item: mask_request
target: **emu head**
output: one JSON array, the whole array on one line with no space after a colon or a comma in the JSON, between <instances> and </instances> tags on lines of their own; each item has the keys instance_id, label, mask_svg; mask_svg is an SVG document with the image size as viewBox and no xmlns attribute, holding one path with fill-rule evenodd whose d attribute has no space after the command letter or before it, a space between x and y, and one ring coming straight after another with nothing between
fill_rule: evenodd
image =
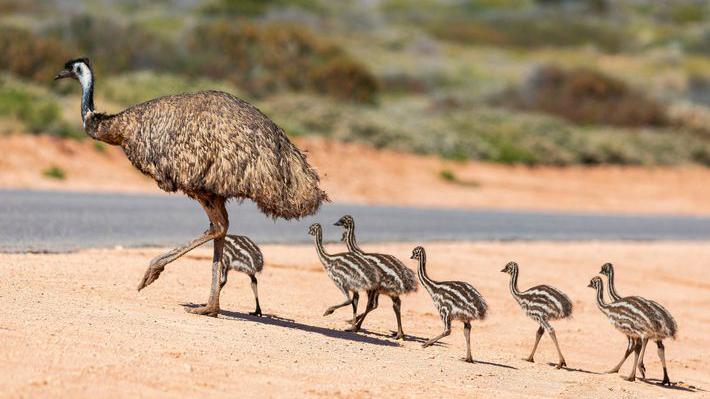
<instances>
[{"instance_id":1,"label":"emu head","mask_svg":"<svg viewBox=\"0 0 710 399\"><path fill-rule=\"evenodd\" d=\"M613 265L610 263L605 263L602 267L599 273L608 277L612 274L613 270Z\"/></svg>"},{"instance_id":2,"label":"emu head","mask_svg":"<svg viewBox=\"0 0 710 399\"><path fill-rule=\"evenodd\" d=\"M418 246L413 250L412 254L411 259L414 259L421 260L424 254L424 248L420 246Z\"/></svg>"},{"instance_id":3,"label":"emu head","mask_svg":"<svg viewBox=\"0 0 710 399\"><path fill-rule=\"evenodd\" d=\"M518 269L518 265L516 262L510 261L512 262L507 263L505 267L500 271L504 273L513 274Z\"/></svg>"},{"instance_id":4,"label":"emu head","mask_svg":"<svg viewBox=\"0 0 710 399\"><path fill-rule=\"evenodd\" d=\"M353 225L354 227L354 220L352 216L348 215L344 215L335 223L334 224L335 226L339 226L343 227L347 229L352 227Z\"/></svg>"},{"instance_id":5,"label":"emu head","mask_svg":"<svg viewBox=\"0 0 710 399\"><path fill-rule=\"evenodd\" d=\"M312 236L315 236L321 232L321 225L317 223L314 223L309 227L308 234Z\"/></svg>"},{"instance_id":6,"label":"emu head","mask_svg":"<svg viewBox=\"0 0 710 399\"><path fill-rule=\"evenodd\" d=\"M54 80L57 80L67 78L71 78L75 79L81 83L82 87L88 87L93 78L93 73L90 62L88 58L80 58L67 61L64 66L64 69L55 76Z\"/></svg>"},{"instance_id":7,"label":"emu head","mask_svg":"<svg viewBox=\"0 0 710 399\"><path fill-rule=\"evenodd\" d=\"M597 289L602 286L602 281L600 277L596 276L592 278L588 286L588 287L592 288Z\"/></svg>"}]
</instances>

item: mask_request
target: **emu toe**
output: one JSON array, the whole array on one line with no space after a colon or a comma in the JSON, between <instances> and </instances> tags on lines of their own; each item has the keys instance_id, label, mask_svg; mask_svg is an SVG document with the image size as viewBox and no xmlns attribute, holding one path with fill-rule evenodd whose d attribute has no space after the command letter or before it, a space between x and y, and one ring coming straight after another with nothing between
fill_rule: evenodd
<instances>
[{"instance_id":1,"label":"emu toe","mask_svg":"<svg viewBox=\"0 0 710 399\"><path fill-rule=\"evenodd\" d=\"M219 313L219 309L220 308L216 307L202 306L204 307L190 308L185 308L186 312L194 314L207 316L212 317L217 317Z\"/></svg>"}]
</instances>

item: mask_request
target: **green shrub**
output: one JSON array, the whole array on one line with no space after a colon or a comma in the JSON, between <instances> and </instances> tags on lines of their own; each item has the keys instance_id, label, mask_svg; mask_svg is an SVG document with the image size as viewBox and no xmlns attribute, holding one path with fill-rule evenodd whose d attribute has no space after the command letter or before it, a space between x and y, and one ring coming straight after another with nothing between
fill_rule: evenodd
<instances>
[{"instance_id":1,"label":"green shrub","mask_svg":"<svg viewBox=\"0 0 710 399\"><path fill-rule=\"evenodd\" d=\"M377 93L377 85L374 77L364 66L346 55L341 48L326 40L320 39L307 29L301 26L277 24L259 25L244 21L234 22L221 21L198 26L187 41L187 45L194 61L193 68L199 73L214 79L225 79L255 95L262 95L284 90L310 90L353 101L372 101Z\"/></svg>"},{"instance_id":2,"label":"green shrub","mask_svg":"<svg viewBox=\"0 0 710 399\"><path fill-rule=\"evenodd\" d=\"M58 180L65 180L66 178L66 172L62 169L61 168L56 166L52 166L52 167L45 169L42 173L45 177Z\"/></svg>"},{"instance_id":3,"label":"green shrub","mask_svg":"<svg viewBox=\"0 0 710 399\"><path fill-rule=\"evenodd\" d=\"M503 103L517 108L544 112L560 116L577 123L588 124L605 124L621 126L661 126L667 124L668 120L665 108L659 103L632 89L622 81L599 72L584 68L565 70L549 65L538 69L523 87L510 91L504 95Z\"/></svg>"},{"instance_id":4,"label":"green shrub","mask_svg":"<svg viewBox=\"0 0 710 399\"><path fill-rule=\"evenodd\" d=\"M60 107L54 96L47 91L33 90L8 79L0 78L0 116L7 116L16 118L21 121L29 133L37 134L44 133L64 137L77 137L84 135L74 131L62 118Z\"/></svg>"},{"instance_id":5,"label":"green shrub","mask_svg":"<svg viewBox=\"0 0 710 399\"><path fill-rule=\"evenodd\" d=\"M485 16L451 16L440 21L430 23L430 33L441 39L460 43L531 48L557 46L561 47L578 46L590 44L609 52L617 52L623 49L630 39L630 34L617 24L601 19L586 18L581 15L575 15L557 12L538 12L530 14L510 13L501 13Z\"/></svg>"},{"instance_id":6,"label":"green shrub","mask_svg":"<svg viewBox=\"0 0 710 399\"><path fill-rule=\"evenodd\" d=\"M136 23L120 24L110 19L85 15L79 15L48 29L47 36L59 38L63 43L71 44L84 56L88 57L93 61L95 69L100 73L118 73L132 70L149 69L156 69L173 71L182 69L184 63L177 46L161 37L147 31ZM52 65L55 69L63 64L66 59L60 65Z\"/></svg>"}]
</instances>

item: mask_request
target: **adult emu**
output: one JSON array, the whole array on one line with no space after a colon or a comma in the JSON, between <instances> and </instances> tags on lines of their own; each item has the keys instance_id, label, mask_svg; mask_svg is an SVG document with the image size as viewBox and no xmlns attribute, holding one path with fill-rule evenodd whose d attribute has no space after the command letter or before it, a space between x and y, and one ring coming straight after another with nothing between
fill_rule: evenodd
<instances>
[{"instance_id":1,"label":"adult emu","mask_svg":"<svg viewBox=\"0 0 710 399\"><path fill-rule=\"evenodd\" d=\"M153 259L138 287L139 291L156 280L167 264L208 241L214 240L211 290L207 306L187 310L193 313L217 317L219 310L219 300L222 254L229 223L225 203L229 198L252 199L264 213L274 218L297 218L315 213L328 195L318 187L319 179L317 174L309 165L304 156L288 139L283 130L255 107L229 94L216 91L207 91L162 97L138 104L114 115L95 113L93 100L94 76L89 59L83 58L68 61L55 79L74 78L82 85L81 115L85 132L93 138L114 145L120 145L132 164L142 172L154 179L162 190L169 192L181 191L201 204L210 220L210 228L197 238Z\"/></svg>"}]
</instances>

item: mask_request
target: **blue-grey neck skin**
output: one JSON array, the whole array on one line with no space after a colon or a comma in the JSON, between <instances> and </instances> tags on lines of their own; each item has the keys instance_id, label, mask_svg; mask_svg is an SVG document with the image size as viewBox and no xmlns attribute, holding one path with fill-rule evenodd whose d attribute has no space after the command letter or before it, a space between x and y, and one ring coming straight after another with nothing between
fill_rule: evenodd
<instances>
[{"instance_id":1,"label":"blue-grey neck skin","mask_svg":"<svg viewBox=\"0 0 710 399\"><path fill-rule=\"evenodd\" d=\"M85 88L82 83L82 98L81 111L82 121L85 121L86 116L89 112L94 113L93 86L93 77Z\"/></svg>"},{"instance_id":2,"label":"blue-grey neck skin","mask_svg":"<svg viewBox=\"0 0 710 399\"><path fill-rule=\"evenodd\" d=\"M82 98L81 111L82 121L86 121L86 114L94 112L94 101L93 97L94 85L94 80L93 73L87 65L84 64L77 67L80 73L77 77L82 87Z\"/></svg>"}]
</instances>

